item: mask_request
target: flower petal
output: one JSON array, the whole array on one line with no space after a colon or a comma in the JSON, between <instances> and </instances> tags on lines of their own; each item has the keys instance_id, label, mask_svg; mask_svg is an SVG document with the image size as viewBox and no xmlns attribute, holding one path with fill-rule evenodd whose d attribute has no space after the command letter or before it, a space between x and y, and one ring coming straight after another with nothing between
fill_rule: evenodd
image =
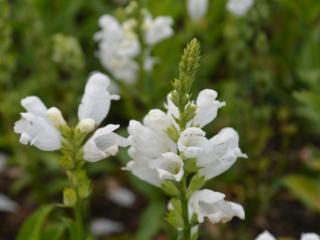
<instances>
[{"instance_id":1,"label":"flower petal","mask_svg":"<svg viewBox=\"0 0 320 240\"><path fill-rule=\"evenodd\" d=\"M47 109L47 108L40 98L36 96L28 96L30 97L26 97L21 100L21 104L26 110L26 111L38 116L45 116Z\"/></svg>"},{"instance_id":2,"label":"flower petal","mask_svg":"<svg viewBox=\"0 0 320 240\"><path fill-rule=\"evenodd\" d=\"M196 22L200 21L203 18L207 11L208 7L208 0L188 0L187 5L188 13L192 20Z\"/></svg>"},{"instance_id":3,"label":"flower petal","mask_svg":"<svg viewBox=\"0 0 320 240\"><path fill-rule=\"evenodd\" d=\"M79 121L89 118L94 119L98 126L104 119L107 115L109 111L111 103L111 100L118 100L120 96L116 95L110 95L107 89L110 83L110 79L106 75L99 73L94 73L89 79L86 85L84 94L81 101L78 111L78 115Z\"/></svg>"}]
</instances>

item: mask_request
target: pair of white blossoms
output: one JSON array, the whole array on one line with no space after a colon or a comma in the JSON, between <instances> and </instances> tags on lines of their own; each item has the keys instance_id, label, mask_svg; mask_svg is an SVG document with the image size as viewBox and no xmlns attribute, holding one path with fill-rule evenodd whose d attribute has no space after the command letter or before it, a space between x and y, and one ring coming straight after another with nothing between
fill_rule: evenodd
<instances>
[{"instance_id":1,"label":"pair of white blossoms","mask_svg":"<svg viewBox=\"0 0 320 240\"><path fill-rule=\"evenodd\" d=\"M123 147L130 146L128 152L132 159L127 165L125 169L130 171L139 178L149 183L159 187L164 181L169 180L180 182L184 174L184 160L180 157L181 155L186 159L195 159L198 173L207 180L217 176L230 168L235 162L238 157L248 157L239 149L239 136L233 128L224 128L216 135L210 139L205 138L205 133L201 128L215 119L218 109L226 104L216 100L217 92L207 89L200 92L195 103L197 107L195 117L187 124L187 128L181 133L176 143L166 133L167 128L174 126L179 129L174 119L179 117L179 111L171 100L171 96L167 96L166 113L158 109L151 110L145 117L142 123L134 120L130 121L128 129L129 135L127 139L113 132L120 126L111 124L96 130L83 146L84 159L92 163L117 154L119 146ZM66 124L61 112L55 107L48 109L38 97L33 96L22 99L21 103L27 112L21 114L21 119L15 123L14 131L21 135L20 140L21 144L31 144L44 151L53 151L61 148L62 136L58 129L60 125ZM108 88L110 81L108 77L100 73L95 73L88 80L78 111L79 122L77 127L80 131L91 132L104 120L109 111L112 100L119 100L119 95L110 95ZM193 193L189 202L190 215L196 213L199 222L203 222L206 216L212 223L229 221L234 215L244 219L244 209L238 204L224 200L224 194L205 189Z\"/></svg>"},{"instance_id":2,"label":"pair of white blossoms","mask_svg":"<svg viewBox=\"0 0 320 240\"><path fill-rule=\"evenodd\" d=\"M320 240L320 236L314 233L303 233L301 236L300 240ZM264 232L258 236L255 240L276 240L276 238L267 231Z\"/></svg>"}]
</instances>

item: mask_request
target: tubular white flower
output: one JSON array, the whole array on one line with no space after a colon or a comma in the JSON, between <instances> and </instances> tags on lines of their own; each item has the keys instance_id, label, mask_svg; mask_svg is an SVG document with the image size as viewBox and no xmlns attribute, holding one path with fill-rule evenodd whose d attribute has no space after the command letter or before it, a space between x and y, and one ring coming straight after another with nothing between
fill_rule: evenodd
<instances>
[{"instance_id":1,"label":"tubular white flower","mask_svg":"<svg viewBox=\"0 0 320 240\"><path fill-rule=\"evenodd\" d=\"M114 131L119 128L119 125L110 124L106 126L97 130L93 135L86 143L83 148L84 154L84 160L91 162L95 162L101 160L110 156L116 155L118 151L118 145L123 147L127 146L127 140L119 135L113 132Z\"/></svg>"},{"instance_id":2,"label":"tubular white flower","mask_svg":"<svg viewBox=\"0 0 320 240\"><path fill-rule=\"evenodd\" d=\"M61 136L59 132L48 119L46 115L47 108L39 98L34 96L30 96L32 97L27 97L21 100L21 105L29 112L21 113L21 119L16 122L14 128L15 133L21 134L20 139L20 143L26 145L28 144L33 145L41 150L48 151L54 151L60 149L61 145Z\"/></svg>"},{"instance_id":3,"label":"tubular white flower","mask_svg":"<svg viewBox=\"0 0 320 240\"><path fill-rule=\"evenodd\" d=\"M165 108L167 109L167 113L170 117L174 116L172 117L178 118L179 116L179 111L176 105L172 102L171 98L171 94L168 94L167 97L167 102L165 104Z\"/></svg>"},{"instance_id":4,"label":"tubular white flower","mask_svg":"<svg viewBox=\"0 0 320 240\"><path fill-rule=\"evenodd\" d=\"M197 109L196 114L193 120L193 125L196 126L202 127L213 121L216 117L217 115L218 109L224 106L225 106L225 102L221 102L217 100L216 99L218 95L216 91L209 89L205 89L200 92L198 96L196 101Z\"/></svg>"},{"instance_id":5,"label":"tubular white flower","mask_svg":"<svg viewBox=\"0 0 320 240\"><path fill-rule=\"evenodd\" d=\"M150 128L141 124L140 122L131 120L128 127L130 147L128 153L132 159L124 169L130 171L139 178L153 185L160 187L163 179L174 178L179 180L181 173L180 171L174 171L182 168L178 159L169 154L164 154L170 152L175 153L177 150L177 146L164 132L159 129L154 129L156 121L162 122L164 117L163 114L156 110L147 115L144 121ZM174 165L174 169L170 168ZM160 168L156 168L157 165Z\"/></svg>"},{"instance_id":6,"label":"tubular white flower","mask_svg":"<svg viewBox=\"0 0 320 240\"><path fill-rule=\"evenodd\" d=\"M235 162L238 157L247 158L246 154L242 153L239 147L239 135L234 129L230 128L223 128L217 135L210 139L205 147L203 154L201 154L197 160L197 164L200 168L200 172L206 179L210 179L215 177L221 174L230 168Z\"/></svg>"},{"instance_id":7,"label":"tubular white flower","mask_svg":"<svg viewBox=\"0 0 320 240\"><path fill-rule=\"evenodd\" d=\"M146 13L143 25L143 27L145 34L145 42L150 46L152 46L167 38L171 37L174 33L172 28L171 27L173 23L173 19L171 17L167 16L160 16L153 19L152 20L152 16L148 13Z\"/></svg>"},{"instance_id":8,"label":"tubular white flower","mask_svg":"<svg viewBox=\"0 0 320 240\"><path fill-rule=\"evenodd\" d=\"M137 121L131 120L129 124L128 130L129 134L129 140L132 147L140 154L146 157L151 158L158 158L162 153L169 152L176 152L176 145L165 133L160 131L156 131L143 125Z\"/></svg>"},{"instance_id":9,"label":"tubular white flower","mask_svg":"<svg viewBox=\"0 0 320 240\"><path fill-rule=\"evenodd\" d=\"M224 200L225 195L224 194L207 189L194 192L189 200L189 214L191 218L193 214L196 214L199 223L203 223L206 217L212 223L218 223L220 222L225 223L231 220L235 216L241 219L245 219L245 214L244 210L242 206L236 203Z\"/></svg>"},{"instance_id":10,"label":"tubular white flower","mask_svg":"<svg viewBox=\"0 0 320 240\"><path fill-rule=\"evenodd\" d=\"M264 232L257 236L258 237L254 239L256 240L276 240L274 236L269 233L271 232L265 231Z\"/></svg>"},{"instance_id":11,"label":"tubular white flower","mask_svg":"<svg viewBox=\"0 0 320 240\"><path fill-rule=\"evenodd\" d=\"M208 0L188 0L187 5L187 7L188 13L192 20L196 22L200 21L206 15L208 8Z\"/></svg>"},{"instance_id":12,"label":"tubular white flower","mask_svg":"<svg viewBox=\"0 0 320 240\"><path fill-rule=\"evenodd\" d=\"M161 183L165 180L174 180L178 182L182 179L184 172L183 166L184 166L182 159L175 153L169 152L161 154L161 157L151 161L150 164L150 168L156 170L158 174L159 180Z\"/></svg>"},{"instance_id":13,"label":"tubular white flower","mask_svg":"<svg viewBox=\"0 0 320 240\"><path fill-rule=\"evenodd\" d=\"M185 157L190 158L195 158L202 154L206 145L208 141L206 137L205 136L205 132L199 128L191 127L189 128L188 128L182 132L178 141L178 149L183 153Z\"/></svg>"},{"instance_id":14,"label":"tubular white flower","mask_svg":"<svg viewBox=\"0 0 320 240\"><path fill-rule=\"evenodd\" d=\"M90 118L94 120L97 126L101 123L107 115L110 109L111 100L118 100L120 96L116 95L111 95L107 89L110 83L110 79L106 75L99 73L94 73L89 79L86 85L84 94L80 103L78 111L78 115L79 121Z\"/></svg>"},{"instance_id":15,"label":"tubular white flower","mask_svg":"<svg viewBox=\"0 0 320 240\"><path fill-rule=\"evenodd\" d=\"M301 240L320 240L320 236L318 234L314 233L303 233L301 236Z\"/></svg>"},{"instance_id":16,"label":"tubular white flower","mask_svg":"<svg viewBox=\"0 0 320 240\"><path fill-rule=\"evenodd\" d=\"M254 4L254 0L229 0L227 4L227 10L233 14L234 15L240 17L246 15L247 13L253 5Z\"/></svg>"}]
</instances>

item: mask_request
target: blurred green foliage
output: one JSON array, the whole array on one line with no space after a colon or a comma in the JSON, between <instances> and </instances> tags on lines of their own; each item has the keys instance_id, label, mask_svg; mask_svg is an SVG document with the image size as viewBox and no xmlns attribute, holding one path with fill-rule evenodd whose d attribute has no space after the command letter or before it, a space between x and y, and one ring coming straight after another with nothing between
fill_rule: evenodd
<instances>
[{"instance_id":1,"label":"blurred green foliage","mask_svg":"<svg viewBox=\"0 0 320 240\"><path fill-rule=\"evenodd\" d=\"M171 87L170 83L178 74L178 62L185 44L195 36L199 39L202 49L201 67L196 77L194 92L204 88L214 88L220 93L219 99L227 102L227 106L222 109L212 129L207 130L213 136L221 127L232 126L239 131L242 149L249 155L249 159L238 161L232 169L210 183L209 187L226 192L245 207L247 215L246 221L224 226L203 226L203 239L252 239L256 232L266 228L274 228L275 235L297 235L312 227L314 218L319 221L320 141L320 0L258 0L245 17L237 19L225 10L225 0L210 1L207 17L199 23L193 23L188 17L184 0L140 1L155 15L171 15L175 20L175 36L154 47L153 54L160 60L150 77L152 84L147 91L142 92L137 88L121 88L122 101L113 104L107 122L121 123L124 128L133 116L139 120L151 108L162 108L164 100ZM4 191L13 196L27 212L45 202L61 199L59 193L65 185L58 166L58 157L53 153L44 153L18 144L18 137L12 133L13 125L22 110L19 100L28 95L39 95L48 106L58 106L70 121L76 121L75 113L86 80L91 71L104 71L95 55L96 46L92 36L99 28L97 23L100 16L104 14L122 15L116 0L96 0L92 1L76 0L10 0L0 0L0 151L9 155L9 164L19 170L4 187L0 184L0 191ZM128 159L124 151L117 158L90 166L91 177L97 181L108 175L114 176L123 184L132 188L142 203L136 212L127 212L119 207L115 211L109 203L102 203L106 217L114 216L127 225L127 232L111 239L124 239L133 238L146 240L156 237L172 236L171 229L161 218L165 209L164 198L160 192L137 179L118 170ZM302 215L298 227L287 211L296 198L302 201L294 206L313 215L309 219ZM95 204L103 193L96 190L92 200ZM140 101L145 95L151 96L151 101L145 104ZM99 216L100 212L88 211L91 217ZM277 224L289 226L284 228L273 226ZM7 233L9 237L15 233Z\"/></svg>"}]
</instances>

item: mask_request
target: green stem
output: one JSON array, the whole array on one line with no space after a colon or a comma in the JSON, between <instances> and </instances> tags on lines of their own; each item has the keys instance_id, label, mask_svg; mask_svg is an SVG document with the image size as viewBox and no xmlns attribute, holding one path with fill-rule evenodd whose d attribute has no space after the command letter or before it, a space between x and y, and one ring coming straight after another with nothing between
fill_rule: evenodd
<instances>
[{"instance_id":1,"label":"green stem","mask_svg":"<svg viewBox=\"0 0 320 240\"><path fill-rule=\"evenodd\" d=\"M81 240L84 239L84 235L83 222L82 211L81 204L79 203L77 203L74 207L75 223L76 223L77 239Z\"/></svg>"},{"instance_id":2,"label":"green stem","mask_svg":"<svg viewBox=\"0 0 320 240\"><path fill-rule=\"evenodd\" d=\"M179 240L191 240L191 226L189 220L188 207L187 188L187 181L186 176L184 176L181 183L181 195L180 200L181 198L182 211L182 215L184 222L184 227L179 238Z\"/></svg>"}]
</instances>

